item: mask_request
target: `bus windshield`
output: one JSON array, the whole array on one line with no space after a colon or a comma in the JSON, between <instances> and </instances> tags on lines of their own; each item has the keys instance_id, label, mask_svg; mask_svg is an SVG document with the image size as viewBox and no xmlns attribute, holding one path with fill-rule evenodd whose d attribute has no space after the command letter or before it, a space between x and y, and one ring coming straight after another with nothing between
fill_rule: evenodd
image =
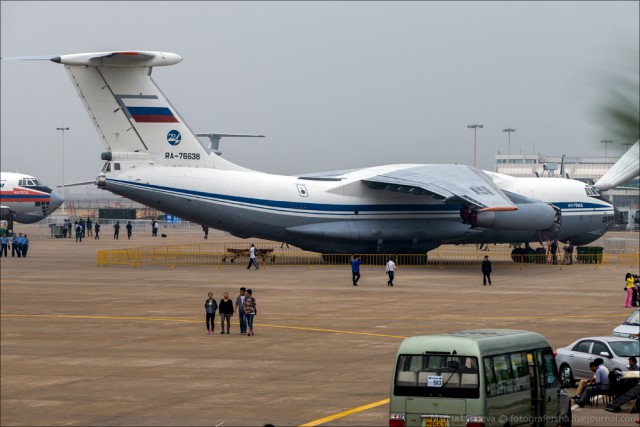
<instances>
[{"instance_id":1,"label":"bus windshield","mask_svg":"<svg viewBox=\"0 0 640 427\"><path fill-rule=\"evenodd\" d=\"M479 398L479 384L478 361L477 357L442 354L432 354L426 353L417 355L400 355L397 365L394 384L394 394L398 396L451 397L460 398Z\"/></svg>"}]
</instances>

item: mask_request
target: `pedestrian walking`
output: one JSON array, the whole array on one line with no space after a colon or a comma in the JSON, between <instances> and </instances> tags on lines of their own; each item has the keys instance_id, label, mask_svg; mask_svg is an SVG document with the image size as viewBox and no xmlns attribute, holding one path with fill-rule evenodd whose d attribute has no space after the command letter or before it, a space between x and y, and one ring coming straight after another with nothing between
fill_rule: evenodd
<instances>
[{"instance_id":1,"label":"pedestrian walking","mask_svg":"<svg viewBox=\"0 0 640 427\"><path fill-rule=\"evenodd\" d=\"M158 229L157 222L154 218L152 221L152 237L157 237L157 233Z\"/></svg>"},{"instance_id":2,"label":"pedestrian walking","mask_svg":"<svg viewBox=\"0 0 640 427\"><path fill-rule=\"evenodd\" d=\"M127 235L128 239L130 239L132 234L132 230L133 226L132 227L131 221L128 221L127 226L126 224Z\"/></svg>"},{"instance_id":3,"label":"pedestrian walking","mask_svg":"<svg viewBox=\"0 0 640 427\"><path fill-rule=\"evenodd\" d=\"M215 314L218 308L218 304L213 297L213 292L208 292L208 298L205 302L204 306L206 314L205 320L206 322L207 334L213 334L214 332Z\"/></svg>"},{"instance_id":4,"label":"pedestrian walking","mask_svg":"<svg viewBox=\"0 0 640 427\"><path fill-rule=\"evenodd\" d=\"M119 239L119 235L120 225L118 220L113 226L114 230L114 239Z\"/></svg>"},{"instance_id":5,"label":"pedestrian walking","mask_svg":"<svg viewBox=\"0 0 640 427\"><path fill-rule=\"evenodd\" d=\"M394 271L396 267L395 262L394 264L393 258L389 258L389 260L387 264L386 265L386 272L388 276L388 280L387 285L390 286L395 286L393 285L394 275Z\"/></svg>"},{"instance_id":6,"label":"pedestrian walking","mask_svg":"<svg viewBox=\"0 0 640 427\"><path fill-rule=\"evenodd\" d=\"M490 275L492 271L492 266L491 261L490 261L488 256L485 256L481 268L483 275L483 286L486 286L488 280L488 282L491 287L491 280Z\"/></svg>"},{"instance_id":7,"label":"pedestrian walking","mask_svg":"<svg viewBox=\"0 0 640 427\"><path fill-rule=\"evenodd\" d=\"M228 292L224 292L223 297L219 303L219 307L221 323L221 334L225 334L225 320L226 322L226 333L229 334L230 332L230 324L231 318L234 312L233 301L229 297Z\"/></svg>"},{"instance_id":8,"label":"pedestrian walking","mask_svg":"<svg viewBox=\"0 0 640 427\"><path fill-rule=\"evenodd\" d=\"M250 253L250 260L248 265L246 269L249 270L252 264L255 265L255 270L259 269L259 267L256 261L256 250L254 244L251 244Z\"/></svg>"},{"instance_id":9,"label":"pedestrian walking","mask_svg":"<svg viewBox=\"0 0 640 427\"><path fill-rule=\"evenodd\" d=\"M64 219L64 222L62 227L63 237L63 238L67 238L68 228L68 224L69 220L68 219Z\"/></svg>"},{"instance_id":10,"label":"pedestrian walking","mask_svg":"<svg viewBox=\"0 0 640 427\"><path fill-rule=\"evenodd\" d=\"M360 266L361 262L360 257L356 255L353 260L351 265L352 269L352 278L353 286L358 286L357 282L359 281L361 275L360 274Z\"/></svg>"},{"instance_id":11,"label":"pedestrian walking","mask_svg":"<svg viewBox=\"0 0 640 427\"><path fill-rule=\"evenodd\" d=\"M93 237L93 233L92 229L93 223L89 216L87 219L86 224L87 234L88 236Z\"/></svg>"},{"instance_id":12,"label":"pedestrian walking","mask_svg":"<svg viewBox=\"0 0 640 427\"><path fill-rule=\"evenodd\" d=\"M254 336L253 327L253 321L254 317L257 313L256 303L256 299L252 295L252 290L247 288L244 303L244 307L246 315L247 323L247 336Z\"/></svg>"},{"instance_id":13,"label":"pedestrian walking","mask_svg":"<svg viewBox=\"0 0 640 427\"><path fill-rule=\"evenodd\" d=\"M204 238L205 240L208 239L209 227L204 225L202 225L202 227L204 234Z\"/></svg>"},{"instance_id":14,"label":"pedestrian walking","mask_svg":"<svg viewBox=\"0 0 640 427\"><path fill-rule=\"evenodd\" d=\"M95 235L94 239L100 239L99 235L100 231L100 227L101 227L100 223L96 222L95 227Z\"/></svg>"},{"instance_id":15,"label":"pedestrian walking","mask_svg":"<svg viewBox=\"0 0 640 427\"><path fill-rule=\"evenodd\" d=\"M235 306L235 311L238 312L240 329L241 334L246 334L246 315L244 307L244 302L246 295L246 288L241 286L240 292L236 299Z\"/></svg>"}]
</instances>

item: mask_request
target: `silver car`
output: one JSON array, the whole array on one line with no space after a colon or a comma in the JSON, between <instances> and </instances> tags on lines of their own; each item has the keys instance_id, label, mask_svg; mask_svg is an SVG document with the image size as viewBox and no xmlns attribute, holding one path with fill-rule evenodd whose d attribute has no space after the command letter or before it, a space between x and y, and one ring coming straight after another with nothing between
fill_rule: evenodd
<instances>
[{"instance_id":1,"label":"silver car","mask_svg":"<svg viewBox=\"0 0 640 427\"><path fill-rule=\"evenodd\" d=\"M628 358L632 356L640 356L640 342L634 339L624 338L609 336L601 336L599 337L587 337L579 339L566 347L557 349L556 354L556 363L559 368L559 374L562 380L573 386L577 380L586 379L593 377L593 373L589 368L589 363L593 361L597 358L602 358L606 367L611 371L617 370L625 372L628 368Z\"/></svg>"},{"instance_id":2,"label":"silver car","mask_svg":"<svg viewBox=\"0 0 640 427\"><path fill-rule=\"evenodd\" d=\"M622 337L631 338L636 340L640 338L640 309L635 309L633 313L627 318L625 322L614 329L612 335L618 337Z\"/></svg>"}]
</instances>

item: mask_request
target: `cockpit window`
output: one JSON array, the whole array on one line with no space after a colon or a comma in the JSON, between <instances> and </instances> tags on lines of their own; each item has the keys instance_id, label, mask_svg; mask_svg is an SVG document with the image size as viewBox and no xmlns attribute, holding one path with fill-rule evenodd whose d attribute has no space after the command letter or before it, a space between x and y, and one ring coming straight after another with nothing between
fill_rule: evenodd
<instances>
[{"instance_id":1,"label":"cockpit window","mask_svg":"<svg viewBox=\"0 0 640 427\"><path fill-rule=\"evenodd\" d=\"M598 191L592 186L590 185L586 185L585 187L585 191L588 197L599 197L600 195Z\"/></svg>"},{"instance_id":2,"label":"cockpit window","mask_svg":"<svg viewBox=\"0 0 640 427\"><path fill-rule=\"evenodd\" d=\"M111 170L111 166L110 162L106 162L103 167L102 170L102 172L110 172Z\"/></svg>"}]
</instances>

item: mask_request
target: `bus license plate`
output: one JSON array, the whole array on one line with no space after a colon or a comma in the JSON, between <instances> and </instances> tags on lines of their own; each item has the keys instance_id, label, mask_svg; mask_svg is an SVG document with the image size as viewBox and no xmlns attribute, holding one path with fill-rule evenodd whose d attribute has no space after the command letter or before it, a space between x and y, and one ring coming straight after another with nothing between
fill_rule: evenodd
<instances>
[{"instance_id":1,"label":"bus license plate","mask_svg":"<svg viewBox=\"0 0 640 427\"><path fill-rule=\"evenodd\" d=\"M422 427L448 427L447 418L441 417L424 417Z\"/></svg>"}]
</instances>

